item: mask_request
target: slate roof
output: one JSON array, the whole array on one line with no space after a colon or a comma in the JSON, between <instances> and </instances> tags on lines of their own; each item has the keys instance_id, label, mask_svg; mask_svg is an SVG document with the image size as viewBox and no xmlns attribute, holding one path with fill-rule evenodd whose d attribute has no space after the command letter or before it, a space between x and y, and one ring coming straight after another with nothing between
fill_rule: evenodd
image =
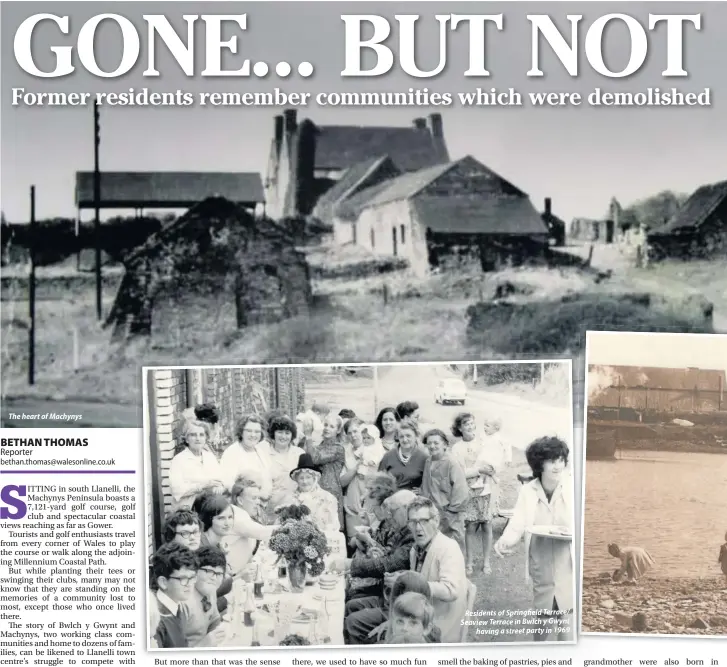
<instances>
[{"instance_id":1,"label":"slate roof","mask_svg":"<svg viewBox=\"0 0 727 667\"><path fill-rule=\"evenodd\" d=\"M683 368L677 369L652 367L616 366L608 366L618 377L620 386L636 388L640 387L657 388L671 390L694 390L695 386L699 390L710 391L719 391L727 385L725 371L721 370L690 368Z\"/></svg>"},{"instance_id":2,"label":"slate roof","mask_svg":"<svg viewBox=\"0 0 727 667\"><path fill-rule=\"evenodd\" d=\"M315 155L315 168L321 170L333 170L344 169L378 156L388 155L400 171L405 172L418 170L448 160L447 155L440 155L428 130L411 127L343 126L317 126L318 131Z\"/></svg>"},{"instance_id":3,"label":"slate roof","mask_svg":"<svg viewBox=\"0 0 727 667\"><path fill-rule=\"evenodd\" d=\"M687 233L692 232L708 219L711 214L727 199L727 180L713 184L702 186L695 191L672 218L664 225L650 233L648 237Z\"/></svg>"},{"instance_id":4,"label":"slate roof","mask_svg":"<svg viewBox=\"0 0 727 667\"><path fill-rule=\"evenodd\" d=\"M165 207L174 208L189 207L209 197L220 196L237 203L253 205L265 201L261 176L257 173L238 172L101 172L101 204L103 208ZM94 206L93 172L76 172L75 200L78 208L90 208Z\"/></svg>"},{"instance_id":5,"label":"slate roof","mask_svg":"<svg viewBox=\"0 0 727 667\"><path fill-rule=\"evenodd\" d=\"M492 197L472 196L452 196L450 197L416 197L411 201L420 224L436 233L518 235L548 235L548 230L529 198L525 196L496 196Z\"/></svg>"},{"instance_id":6,"label":"slate roof","mask_svg":"<svg viewBox=\"0 0 727 667\"><path fill-rule=\"evenodd\" d=\"M319 198L313 211L313 215L322 220L330 220L334 215L338 206L355 192L366 185L366 181L370 179L381 169L387 169L393 175L400 173L389 157L385 155L366 160L347 169L336 183Z\"/></svg>"}]
</instances>

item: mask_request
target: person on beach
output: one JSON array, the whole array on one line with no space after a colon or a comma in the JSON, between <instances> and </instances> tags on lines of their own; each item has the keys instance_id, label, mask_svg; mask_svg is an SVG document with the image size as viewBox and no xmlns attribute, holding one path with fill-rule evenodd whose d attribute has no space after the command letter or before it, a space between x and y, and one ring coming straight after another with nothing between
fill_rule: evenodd
<instances>
[{"instance_id":1,"label":"person on beach","mask_svg":"<svg viewBox=\"0 0 727 667\"><path fill-rule=\"evenodd\" d=\"M720 564L722 573L725 575L725 583L727 586L727 532L725 535L725 542L721 545L719 554L718 559L718 564Z\"/></svg>"},{"instance_id":2,"label":"person on beach","mask_svg":"<svg viewBox=\"0 0 727 667\"><path fill-rule=\"evenodd\" d=\"M634 583L639 579L653 566L655 562L649 552L640 547L620 547L614 543L608 544L608 550L611 556L621 559L621 567L615 571L612 578L617 583L623 581L626 576L626 583Z\"/></svg>"}]
</instances>

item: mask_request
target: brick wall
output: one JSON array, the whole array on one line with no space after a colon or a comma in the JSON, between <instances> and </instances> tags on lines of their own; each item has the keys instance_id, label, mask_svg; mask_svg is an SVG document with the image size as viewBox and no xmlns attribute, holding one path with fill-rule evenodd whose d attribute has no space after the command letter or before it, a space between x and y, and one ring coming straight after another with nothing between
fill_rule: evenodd
<instances>
[{"instance_id":1,"label":"brick wall","mask_svg":"<svg viewBox=\"0 0 727 667\"><path fill-rule=\"evenodd\" d=\"M154 432L151 436L150 446L156 447L156 460L158 478L162 489L151 489L150 493L156 498L166 514L171 503L168 478L169 468L174 454L182 412L187 406L185 370L173 369L171 370L157 370L149 371L152 375L151 384L153 395L149 397L154 403L148 407L154 411L153 426ZM153 518L150 513L148 523L150 529L153 525ZM154 507L150 502L150 512ZM153 539L148 543L153 545ZM156 461L152 458L152 465Z\"/></svg>"}]
</instances>

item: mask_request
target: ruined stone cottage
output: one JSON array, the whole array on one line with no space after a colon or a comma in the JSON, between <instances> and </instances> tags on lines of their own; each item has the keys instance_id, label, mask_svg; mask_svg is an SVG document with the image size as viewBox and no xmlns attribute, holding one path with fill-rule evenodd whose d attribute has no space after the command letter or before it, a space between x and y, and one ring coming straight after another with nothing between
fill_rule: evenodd
<instances>
[{"instance_id":1,"label":"ruined stone cottage","mask_svg":"<svg viewBox=\"0 0 727 667\"><path fill-rule=\"evenodd\" d=\"M114 339L119 340L131 335L150 335L153 331L185 326L185 318L217 318L217 314L234 313L237 327L280 320L307 312L312 295L308 267L303 253L297 250L294 239L286 229L269 219L256 217L239 205L220 197L211 197L194 206L184 215L163 227L124 260L126 271L105 325L113 327Z\"/></svg>"},{"instance_id":2,"label":"ruined stone cottage","mask_svg":"<svg viewBox=\"0 0 727 667\"><path fill-rule=\"evenodd\" d=\"M484 270L493 268L503 259L517 263L542 252L548 243L549 225L536 210L526 193L471 156L450 160L440 113L414 120L411 127L385 127L317 126L308 119L297 125L295 111L286 111L285 115L276 117L266 184L266 201L271 214L285 216L310 214L332 227L335 243L354 243L375 254L406 258L415 274L423 275L446 254L458 247L478 248Z\"/></svg>"}]
</instances>

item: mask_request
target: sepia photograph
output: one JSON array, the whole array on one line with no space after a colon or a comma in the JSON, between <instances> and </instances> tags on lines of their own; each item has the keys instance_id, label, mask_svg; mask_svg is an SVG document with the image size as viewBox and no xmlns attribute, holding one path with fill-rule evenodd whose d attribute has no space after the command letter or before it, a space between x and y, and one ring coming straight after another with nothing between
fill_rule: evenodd
<instances>
[{"instance_id":1,"label":"sepia photograph","mask_svg":"<svg viewBox=\"0 0 727 667\"><path fill-rule=\"evenodd\" d=\"M413 80L398 70L372 81L343 81L336 41L310 41L310 34L335 34L349 3L279 3L250 4L256 28L244 35L247 58L260 60L266 75L249 81L256 94L295 90L315 97L325 90L327 104L143 105L143 97L179 89L191 95L239 95L239 84L227 78L185 77L166 49L157 53L166 91L155 90L138 66L123 77L140 101L134 106L28 107L3 96L2 165L2 425L9 427L139 427L142 419L138 373L141 366L222 363L311 363L560 358L574 359L576 418L581 420L586 329L708 333L727 330L725 223L727 219L727 134L704 108L511 108L494 105L341 104L342 94L405 95ZM527 77L518 45L529 43L527 4L507 4L509 28L487 87L540 91L544 81ZM299 27L275 45L288 62L317 62L313 76L279 79L265 61L282 14ZM451 43L448 68L436 79L443 88L476 97L472 79L456 75L467 68L466 40ZM591 69L574 78L554 66L545 87L587 95L601 80ZM98 66L114 68L120 43L112 21L98 26ZM720 41L707 32L702 40L685 40L686 59L719 63ZM35 10L32 4L14 2L1 6L4 43ZM38 83L10 57L1 60L3 86L32 91ZM632 94L661 76L656 58L631 77L610 83ZM715 100L726 91L724 78L706 68L688 80L699 91L709 84ZM100 80L80 69L65 81L67 93L95 90ZM619 58L628 44L628 32L615 30L604 48L604 58ZM721 2L699 5L708 24L724 24L727 14ZM71 24L80 26L93 12L81 2L66 8ZM605 2L583 8L584 23L622 6ZM185 4L188 13L227 12L226 3ZM146 4L129 5L126 20L141 28ZM408 7L391 2L375 10L390 20ZM437 23L422 20L420 39L436 40ZM182 35L186 25L181 13L167 13L173 29ZM643 23L651 10L645 2L631 9ZM44 22L36 33L45 44L52 29Z\"/></svg>"},{"instance_id":2,"label":"sepia photograph","mask_svg":"<svg viewBox=\"0 0 727 667\"><path fill-rule=\"evenodd\" d=\"M585 422L581 629L584 634L639 634L689 636L727 636L727 406L727 335L587 332L587 405Z\"/></svg>"},{"instance_id":3,"label":"sepia photograph","mask_svg":"<svg viewBox=\"0 0 727 667\"><path fill-rule=\"evenodd\" d=\"M166 367L144 368L144 430L147 524L149 649L425 644L575 642L574 461L581 455L573 441L571 361L542 360L535 362Z\"/></svg>"}]
</instances>

